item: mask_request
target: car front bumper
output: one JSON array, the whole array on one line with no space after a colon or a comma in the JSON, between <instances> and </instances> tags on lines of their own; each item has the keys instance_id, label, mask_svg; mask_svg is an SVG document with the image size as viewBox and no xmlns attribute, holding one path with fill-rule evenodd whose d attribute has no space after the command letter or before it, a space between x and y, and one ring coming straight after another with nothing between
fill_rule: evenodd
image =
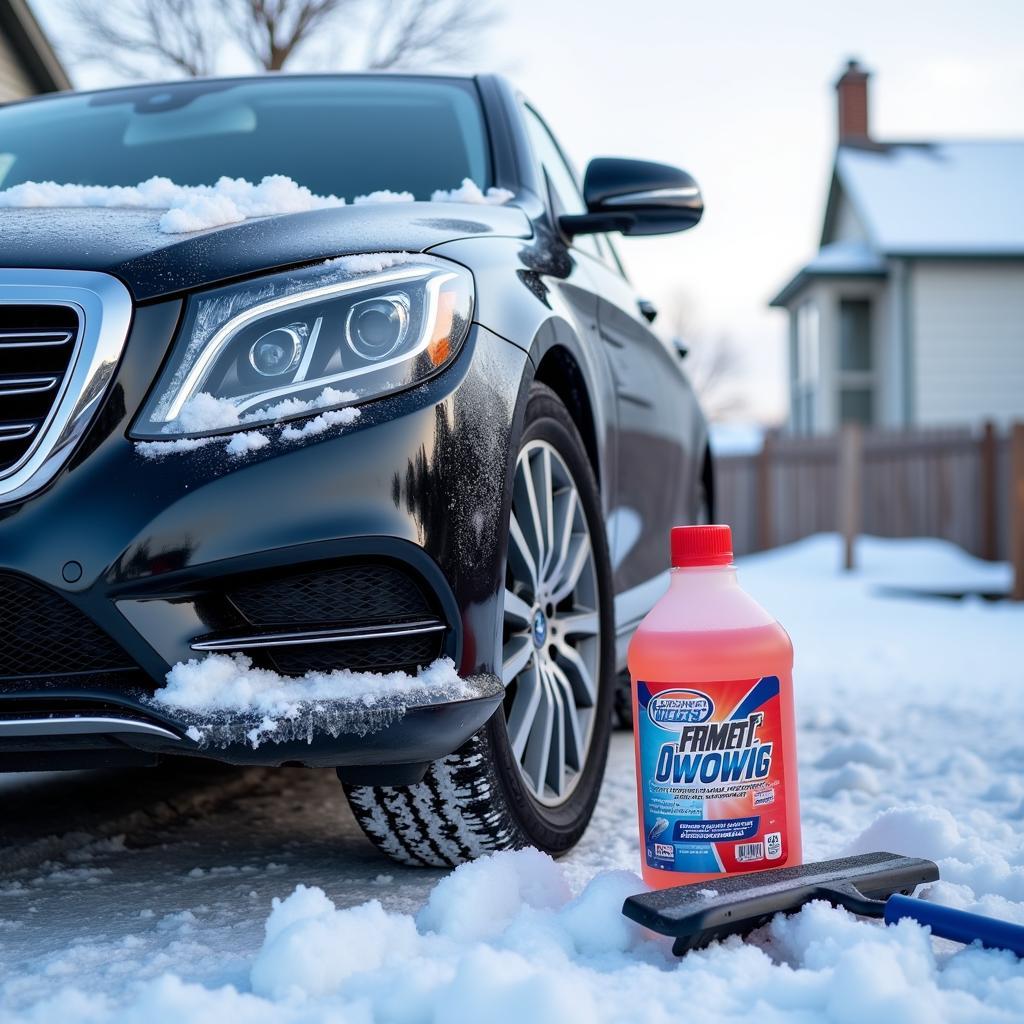
<instances>
[{"instance_id":1,"label":"car front bumper","mask_svg":"<svg viewBox=\"0 0 1024 1024\"><path fill-rule=\"evenodd\" d=\"M0 671L0 768L74 767L84 763L127 763L180 752L236 763L343 765L394 764L435 759L455 749L485 721L500 702L500 622L509 455L526 355L476 324L456 361L439 376L407 392L365 404L356 423L295 445L273 444L236 460L219 443L191 452L146 459L127 434L179 317L177 301L138 308L116 378L80 447L44 491L0 509L0 578L54 595L81 621L113 642L127 667L115 672L36 672L21 675ZM401 716L332 735L214 746L190 740L185 722L150 699L173 664L200 656L192 644L229 642L243 632L227 591L234 585L256 586L298 572L334 571L354 563L399 569L413 580L443 628L438 652L453 659L462 678L474 680L470 698L438 704L411 704ZM130 723L89 731L83 719L112 717ZM0 626L0 647L26 642Z\"/></svg>"}]
</instances>

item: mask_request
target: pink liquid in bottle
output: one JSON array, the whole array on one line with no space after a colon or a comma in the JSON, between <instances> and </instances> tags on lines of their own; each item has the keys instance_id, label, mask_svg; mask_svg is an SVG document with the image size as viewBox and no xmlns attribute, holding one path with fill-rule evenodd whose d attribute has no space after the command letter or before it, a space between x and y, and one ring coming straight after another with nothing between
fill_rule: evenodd
<instances>
[{"instance_id":1,"label":"pink liquid in bottle","mask_svg":"<svg viewBox=\"0 0 1024 1024\"><path fill-rule=\"evenodd\" d=\"M714 880L733 873L801 864L802 853L799 811L792 678L793 650L784 628L738 586L729 526L676 527L671 533L672 566L670 588L640 624L629 647L628 660L632 683L642 874L647 884L655 888Z\"/></svg>"}]
</instances>

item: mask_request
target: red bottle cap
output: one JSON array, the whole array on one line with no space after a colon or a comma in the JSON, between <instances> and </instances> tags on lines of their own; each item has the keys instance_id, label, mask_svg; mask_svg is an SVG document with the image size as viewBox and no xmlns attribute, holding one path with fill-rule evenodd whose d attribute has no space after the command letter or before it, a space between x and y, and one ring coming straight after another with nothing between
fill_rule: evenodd
<instances>
[{"instance_id":1,"label":"red bottle cap","mask_svg":"<svg viewBox=\"0 0 1024 1024\"><path fill-rule=\"evenodd\" d=\"M671 560L673 568L699 566L724 565L731 563L733 559L731 529L728 525L676 526L671 531Z\"/></svg>"}]
</instances>

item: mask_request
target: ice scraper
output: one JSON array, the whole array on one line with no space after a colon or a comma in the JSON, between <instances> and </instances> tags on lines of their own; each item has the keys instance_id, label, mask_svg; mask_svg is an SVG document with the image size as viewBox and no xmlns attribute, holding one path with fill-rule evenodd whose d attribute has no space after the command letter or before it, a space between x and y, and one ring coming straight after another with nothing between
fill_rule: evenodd
<instances>
[{"instance_id":1,"label":"ice scraper","mask_svg":"<svg viewBox=\"0 0 1024 1024\"><path fill-rule=\"evenodd\" d=\"M1024 957L1024 927L913 898L915 886L939 879L938 865L927 860L879 852L798 866L725 876L713 882L702 882L648 892L627 898L623 907L624 915L655 932L674 938L673 953L680 955L732 934L743 935L768 922L775 913L792 913L813 900L824 900L862 916L880 918L890 925L905 917L930 927L933 935L965 943L979 941L985 947L1009 950Z\"/></svg>"}]
</instances>

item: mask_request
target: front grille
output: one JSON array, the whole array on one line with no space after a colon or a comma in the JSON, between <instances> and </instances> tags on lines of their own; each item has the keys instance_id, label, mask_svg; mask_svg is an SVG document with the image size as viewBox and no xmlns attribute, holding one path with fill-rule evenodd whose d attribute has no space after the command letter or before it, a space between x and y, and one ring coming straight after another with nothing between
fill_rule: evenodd
<instances>
[{"instance_id":1,"label":"front grille","mask_svg":"<svg viewBox=\"0 0 1024 1024\"><path fill-rule=\"evenodd\" d=\"M418 667L428 665L442 653L443 633L435 633L402 637L390 637L377 640L354 641L338 644L303 645L275 648L268 652L267 659L277 671L285 675L296 676L312 671L327 672L337 669L380 672L397 671L415 672Z\"/></svg>"},{"instance_id":2,"label":"front grille","mask_svg":"<svg viewBox=\"0 0 1024 1024\"><path fill-rule=\"evenodd\" d=\"M301 573L232 590L228 597L250 624L257 626L311 626L329 624L357 625L374 622L391 623L428 617L434 614L418 584L398 567L380 563L354 563L341 567Z\"/></svg>"},{"instance_id":3,"label":"front grille","mask_svg":"<svg viewBox=\"0 0 1024 1024\"><path fill-rule=\"evenodd\" d=\"M11 471L23 461L35 445L45 424L53 412L73 363L79 329L78 315L71 306L14 304L2 303L0 307L0 476Z\"/></svg>"},{"instance_id":4,"label":"front grille","mask_svg":"<svg viewBox=\"0 0 1024 1024\"><path fill-rule=\"evenodd\" d=\"M138 669L131 659L110 637L66 600L41 585L14 575L0 574L0 679L124 671Z\"/></svg>"}]
</instances>

